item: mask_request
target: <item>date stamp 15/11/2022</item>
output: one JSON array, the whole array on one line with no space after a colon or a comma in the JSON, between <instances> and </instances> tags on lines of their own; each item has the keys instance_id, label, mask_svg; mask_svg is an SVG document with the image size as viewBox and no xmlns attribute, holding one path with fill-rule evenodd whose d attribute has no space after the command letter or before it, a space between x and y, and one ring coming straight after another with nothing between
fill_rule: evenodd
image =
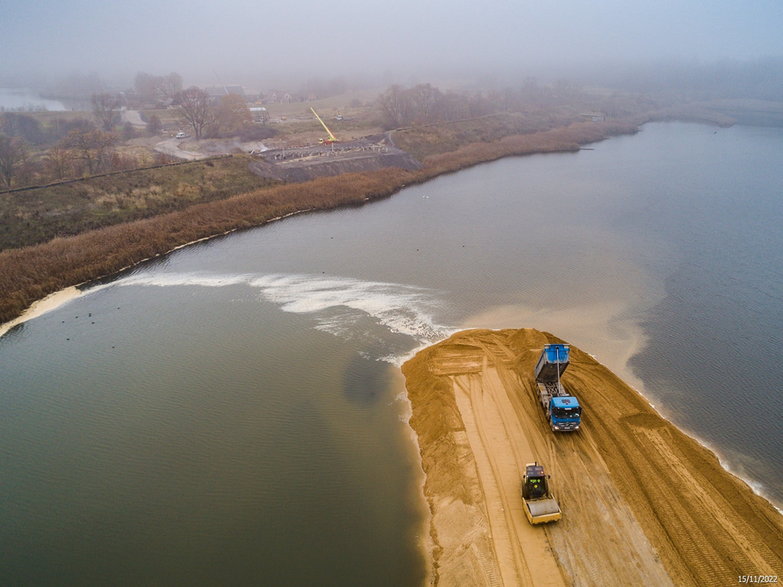
<instances>
[{"instance_id":1,"label":"date stamp 15/11/2022","mask_svg":"<svg viewBox=\"0 0 783 587\"><path fill-rule=\"evenodd\" d=\"M738 583L755 584L774 584L778 583L778 575L738 575Z\"/></svg>"}]
</instances>

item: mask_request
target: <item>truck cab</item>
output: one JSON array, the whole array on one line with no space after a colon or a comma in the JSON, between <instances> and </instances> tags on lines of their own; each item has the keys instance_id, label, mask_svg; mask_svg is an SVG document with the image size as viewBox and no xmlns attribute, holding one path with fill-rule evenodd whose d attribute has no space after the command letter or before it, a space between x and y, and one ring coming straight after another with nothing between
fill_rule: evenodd
<instances>
[{"instance_id":1,"label":"truck cab","mask_svg":"<svg viewBox=\"0 0 783 587\"><path fill-rule=\"evenodd\" d=\"M548 412L548 420L553 431L575 431L579 429L581 422L581 407L576 397L570 396L551 397Z\"/></svg>"}]
</instances>

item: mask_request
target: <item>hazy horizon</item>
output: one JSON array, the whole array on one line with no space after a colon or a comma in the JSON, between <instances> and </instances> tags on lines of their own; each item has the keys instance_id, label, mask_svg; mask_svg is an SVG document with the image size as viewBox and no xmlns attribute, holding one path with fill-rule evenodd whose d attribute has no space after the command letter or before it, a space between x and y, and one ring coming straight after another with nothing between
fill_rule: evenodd
<instances>
[{"instance_id":1,"label":"hazy horizon","mask_svg":"<svg viewBox=\"0 0 783 587\"><path fill-rule=\"evenodd\" d=\"M11 0L5 5L0 34L8 56L0 66L0 80L44 80L76 73L96 73L112 84L129 84L139 70L159 75L175 71L182 75L187 86L340 76L392 82L412 82L437 76L494 77L576 73L611 65L626 69L637 63L662 66L667 63L699 65L722 62L738 63L769 58L783 58L783 2L766 0L699 2L607 1L599 3L561 0L545 5L526 1L456 2L421 3L405 0L383 6L348 0L325 4L301 0L265 5L244 0L227 0L221 3L175 0L144 0L125 6L89 0L26 2Z\"/></svg>"}]
</instances>

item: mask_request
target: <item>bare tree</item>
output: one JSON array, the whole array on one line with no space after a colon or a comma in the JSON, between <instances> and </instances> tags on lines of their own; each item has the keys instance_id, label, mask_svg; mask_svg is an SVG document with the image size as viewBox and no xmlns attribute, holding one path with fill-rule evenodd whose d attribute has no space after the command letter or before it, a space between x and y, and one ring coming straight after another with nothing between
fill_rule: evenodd
<instances>
[{"instance_id":1,"label":"bare tree","mask_svg":"<svg viewBox=\"0 0 783 587\"><path fill-rule=\"evenodd\" d=\"M474 115L478 115L482 113L480 109L480 102L474 98L471 100L460 94L452 92L448 92L442 96L438 103L438 117L443 120L452 121L468 118Z\"/></svg>"},{"instance_id":2,"label":"bare tree","mask_svg":"<svg viewBox=\"0 0 783 587\"><path fill-rule=\"evenodd\" d=\"M8 112L0 115L0 132L8 136L15 136L23 138L29 144L37 145L45 142L45 132L38 120L32 116L25 114Z\"/></svg>"},{"instance_id":3,"label":"bare tree","mask_svg":"<svg viewBox=\"0 0 783 587\"><path fill-rule=\"evenodd\" d=\"M154 135L159 133L162 129L162 124L160 119L157 115L153 114L149 118L146 127L147 132Z\"/></svg>"},{"instance_id":4,"label":"bare tree","mask_svg":"<svg viewBox=\"0 0 783 587\"><path fill-rule=\"evenodd\" d=\"M47 168L50 174L57 179L62 179L68 176L71 165L72 154L69 150L59 145L55 145L47 151L45 162Z\"/></svg>"},{"instance_id":5,"label":"bare tree","mask_svg":"<svg viewBox=\"0 0 783 587\"><path fill-rule=\"evenodd\" d=\"M154 100L156 91L155 82L156 77L145 72L138 72L134 79L134 88L137 95L143 100Z\"/></svg>"},{"instance_id":6,"label":"bare tree","mask_svg":"<svg viewBox=\"0 0 783 587\"><path fill-rule=\"evenodd\" d=\"M444 103L444 96L439 89L429 84L420 84L412 88L405 89L397 85L390 86L378 99L383 112L386 126L391 128L408 125L415 123L428 123L435 122L445 116L446 105Z\"/></svg>"},{"instance_id":7,"label":"bare tree","mask_svg":"<svg viewBox=\"0 0 783 587\"><path fill-rule=\"evenodd\" d=\"M408 124L410 120L411 101L405 90L400 85L391 85L379 98L379 102L383 112L385 125L389 128L396 128Z\"/></svg>"},{"instance_id":8,"label":"bare tree","mask_svg":"<svg viewBox=\"0 0 783 587\"><path fill-rule=\"evenodd\" d=\"M137 136L136 130L133 125L129 122L125 122L122 126L121 131L121 137L123 141L129 141Z\"/></svg>"},{"instance_id":9,"label":"bare tree","mask_svg":"<svg viewBox=\"0 0 783 587\"><path fill-rule=\"evenodd\" d=\"M193 129L194 136L197 140L201 138L205 128L214 121L214 113L211 105L209 96L205 91L195 87L191 87L179 93L178 98L181 112L183 116Z\"/></svg>"},{"instance_id":10,"label":"bare tree","mask_svg":"<svg viewBox=\"0 0 783 587\"><path fill-rule=\"evenodd\" d=\"M95 129L82 131L78 130L71 131L61 142L60 146L67 149L72 149L79 159L83 161L89 174L93 174L106 168L110 162L112 149L117 141L116 135Z\"/></svg>"},{"instance_id":11,"label":"bare tree","mask_svg":"<svg viewBox=\"0 0 783 587\"><path fill-rule=\"evenodd\" d=\"M136 76L134 82L135 91L143 101L163 101L175 99L176 94L182 90L182 79L180 75L173 72L166 76L157 76L143 72L139 72Z\"/></svg>"},{"instance_id":12,"label":"bare tree","mask_svg":"<svg viewBox=\"0 0 783 587\"><path fill-rule=\"evenodd\" d=\"M222 97L219 103L215 109L215 117L214 121L215 133L219 136L230 136L238 134L244 127L252 123L253 119L244 97L238 95L230 94Z\"/></svg>"},{"instance_id":13,"label":"bare tree","mask_svg":"<svg viewBox=\"0 0 783 587\"><path fill-rule=\"evenodd\" d=\"M26 160L27 154L26 146L23 140L18 137L8 137L0 134L0 175L6 187L10 188L14 178L19 170Z\"/></svg>"},{"instance_id":14,"label":"bare tree","mask_svg":"<svg viewBox=\"0 0 783 587\"><path fill-rule=\"evenodd\" d=\"M167 76L161 77L158 86L159 93L166 99L173 99L176 95L176 94L182 90L182 78L179 74L172 72Z\"/></svg>"},{"instance_id":15,"label":"bare tree","mask_svg":"<svg viewBox=\"0 0 783 587\"><path fill-rule=\"evenodd\" d=\"M414 114L414 119L419 122L427 123L436 121L438 117L438 110L443 97L442 93L436 88L429 84L419 84L409 90L410 97Z\"/></svg>"},{"instance_id":16,"label":"bare tree","mask_svg":"<svg viewBox=\"0 0 783 587\"><path fill-rule=\"evenodd\" d=\"M111 131L115 125L119 123L120 116L119 112L121 104L120 100L117 96L106 93L94 94L91 97L93 114L100 128L107 132Z\"/></svg>"}]
</instances>

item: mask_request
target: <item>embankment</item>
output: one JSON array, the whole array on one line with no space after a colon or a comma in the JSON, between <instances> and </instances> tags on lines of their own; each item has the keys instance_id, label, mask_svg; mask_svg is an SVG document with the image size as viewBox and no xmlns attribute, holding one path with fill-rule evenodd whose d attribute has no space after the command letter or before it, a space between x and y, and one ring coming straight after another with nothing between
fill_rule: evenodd
<instances>
[{"instance_id":1,"label":"embankment","mask_svg":"<svg viewBox=\"0 0 783 587\"><path fill-rule=\"evenodd\" d=\"M290 214L354 205L390 195L409 184L423 182L439 175L508 156L547 152L578 150L580 145L602 140L613 135L636 132L637 122L580 123L548 131L507 137L493 142L468 144L452 152L428 157L419 171L408 171L395 168L323 178L294 185L285 185L253 191L217 201L194 205L183 210L87 232L71 237L54 239L43 244L0 252L0 323L16 318L35 301L61 289L109 275L153 257L165 254L182 245L246 228L255 227Z\"/></svg>"},{"instance_id":2,"label":"embankment","mask_svg":"<svg viewBox=\"0 0 783 587\"><path fill-rule=\"evenodd\" d=\"M247 167L252 158L245 155L227 155L206 160L182 162L95 175L84 178L66 180L43 186L31 186L0 193L0 250L17 248L42 244L56 237L71 236L105 227L139 220L186 209L193 205L216 201L275 185L276 181L254 175Z\"/></svg>"},{"instance_id":3,"label":"embankment","mask_svg":"<svg viewBox=\"0 0 783 587\"><path fill-rule=\"evenodd\" d=\"M562 341L549 334L531 330L467 330L422 351L402 366L413 412L409 422L417 435L426 478L424 489L431 513L432 560L437 584L540 584L544 577L536 572L545 556L554 556L564 584L630 584L719 585L736 584L738 576L783 576L783 515L742 481L724 470L715 455L657 414L643 397L583 351L572 346L571 364L562 381L584 407L583 428L575 434L552 434L534 397L533 366L544 343ZM555 525L529 532L519 497L519 475L527 458L545 463L563 512L563 519ZM545 538L548 545L541 556L528 554L541 549L537 542Z\"/></svg>"}]
</instances>

